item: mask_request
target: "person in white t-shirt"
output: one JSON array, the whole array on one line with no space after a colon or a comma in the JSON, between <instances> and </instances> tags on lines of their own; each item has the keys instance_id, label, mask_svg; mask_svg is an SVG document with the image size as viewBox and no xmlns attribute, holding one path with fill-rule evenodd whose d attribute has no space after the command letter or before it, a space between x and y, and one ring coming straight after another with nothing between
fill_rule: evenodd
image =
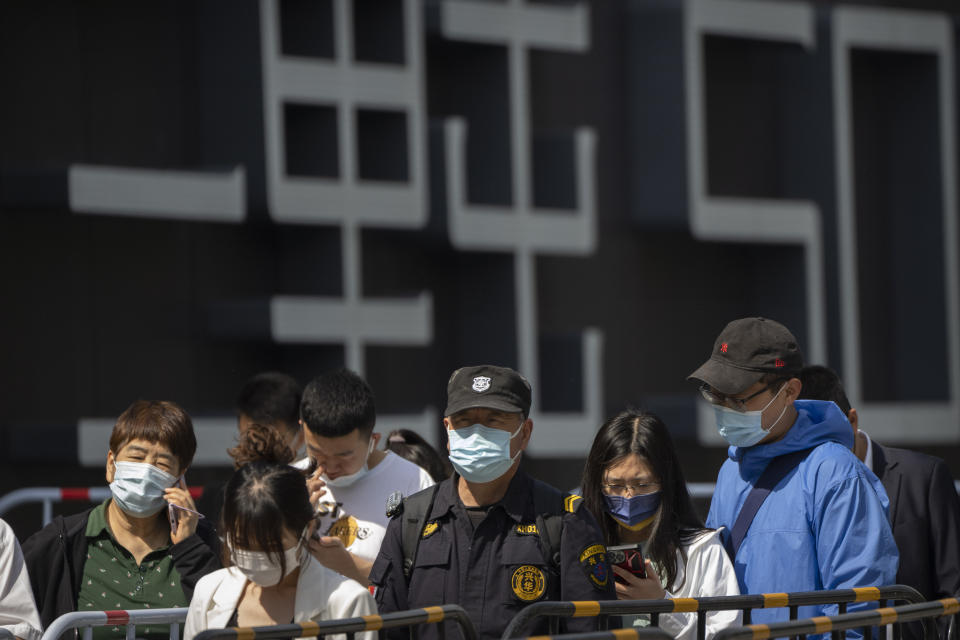
<instances>
[{"instance_id":1,"label":"person in white t-shirt","mask_svg":"<svg viewBox=\"0 0 960 640\"><path fill-rule=\"evenodd\" d=\"M374 560L378 554L389 520L386 514L387 499L395 491L407 496L435 484L427 471L391 452L376 449L381 434L374 432L376 413L373 393L368 384L354 372L343 369L318 376L306 386L300 405L301 425L313 471L308 480L311 502L330 514L324 535L310 542L309 550L320 563L365 585Z\"/></svg>"}]
</instances>

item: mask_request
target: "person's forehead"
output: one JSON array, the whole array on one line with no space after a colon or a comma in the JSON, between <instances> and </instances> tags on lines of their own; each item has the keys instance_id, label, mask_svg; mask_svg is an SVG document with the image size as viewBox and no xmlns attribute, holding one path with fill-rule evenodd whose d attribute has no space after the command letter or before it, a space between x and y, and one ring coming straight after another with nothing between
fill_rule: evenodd
<instances>
[{"instance_id":1,"label":"person's forehead","mask_svg":"<svg viewBox=\"0 0 960 640\"><path fill-rule=\"evenodd\" d=\"M632 479L637 478L644 479L654 476L653 471L651 466L647 461L637 454L630 454L613 462L606 468L605 473L608 478L619 478Z\"/></svg>"},{"instance_id":2,"label":"person's forehead","mask_svg":"<svg viewBox=\"0 0 960 640\"><path fill-rule=\"evenodd\" d=\"M117 453L117 455L140 453L175 458L170 448L166 444L159 442L152 442L142 439L133 439L123 445Z\"/></svg>"},{"instance_id":3,"label":"person's forehead","mask_svg":"<svg viewBox=\"0 0 960 640\"><path fill-rule=\"evenodd\" d=\"M351 451L361 444L361 438L359 429L355 429L349 433L342 436L334 437L326 437L315 434L308 429L304 429L304 433L307 446L312 449L317 449L324 453L333 454Z\"/></svg>"}]
</instances>

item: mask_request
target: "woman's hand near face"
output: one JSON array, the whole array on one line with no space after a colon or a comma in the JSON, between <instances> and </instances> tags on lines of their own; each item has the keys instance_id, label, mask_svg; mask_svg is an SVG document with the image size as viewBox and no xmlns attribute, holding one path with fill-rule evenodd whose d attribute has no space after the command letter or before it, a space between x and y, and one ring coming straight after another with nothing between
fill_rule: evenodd
<instances>
[{"instance_id":1,"label":"woman's hand near face","mask_svg":"<svg viewBox=\"0 0 960 640\"><path fill-rule=\"evenodd\" d=\"M166 489L164 493L164 499L170 504L191 510L177 509L178 520L176 530L171 529L170 536L174 544L184 541L195 533L199 519L196 513L197 509L184 480L182 476L177 485Z\"/></svg>"},{"instance_id":2,"label":"woman's hand near face","mask_svg":"<svg viewBox=\"0 0 960 640\"><path fill-rule=\"evenodd\" d=\"M611 565L612 570L621 580L614 582L618 599L627 600L657 600L666 598L666 594L649 559L644 559L647 578L641 578L618 566Z\"/></svg>"}]
</instances>

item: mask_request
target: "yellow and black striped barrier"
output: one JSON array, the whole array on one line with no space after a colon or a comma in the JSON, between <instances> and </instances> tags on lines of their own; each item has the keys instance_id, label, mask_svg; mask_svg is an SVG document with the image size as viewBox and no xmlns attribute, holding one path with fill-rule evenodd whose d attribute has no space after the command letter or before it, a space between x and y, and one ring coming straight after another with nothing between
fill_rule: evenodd
<instances>
[{"instance_id":1,"label":"yellow and black striped barrier","mask_svg":"<svg viewBox=\"0 0 960 640\"><path fill-rule=\"evenodd\" d=\"M564 640L674 640L673 636L659 628L652 627L644 628L612 630L595 632L539 636L530 636L525 640L550 640L557 638Z\"/></svg>"},{"instance_id":2,"label":"yellow and black striped barrier","mask_svg":"<svg viewBox=\"0 0 960 640\"><path fill-rule=\"evenodd\" d=\"M956 598L947 598L934 601L868 610L831 616L824 616L778 623L762 624L753 624L740 627L725 629L716 634L715 640L764 640L798 635L831 633L851 629L864 628L864 637L869 637L869 628L914 621L927 621L944 616L960 614L960 601ZM935 630L932 635L925 633L926 638L937 638ZM926 629L932 629L934 625L928 625Z\"/></svg>"},{"instance_id":3,"label":"yellow and black striped barrier","mask_svg":"<svg viewBox=\"0 0 960 640\"><path fill-rule=\"evenodd\" d=\"M355 633L416 626L426 624L448 622L458 624L464 640L476 640L477 634L465 610L457 605L443 605L386 614L317 622L309 621L301 623L253 627L234 627L222 629L209 629L196 635L195 640L274 640L301 637L321 637L331 634L346 634L349 640L353 639Z\"/></svg>"},{"instance_id":4,"label":"yellow and black striped barrier","mask_svg":"<svg viewBox=\"0 0 960 640\"><path fill-rule=\"evenodd\" d=\"M766 640L811 634L823 634L864 627L864 638L870 637L870 627L937 618L960 613L960 601L955 597L940 600L865 611L768 624L755 624L721 630L714 636L714 640ZM672 637L661 629L648 627L643 628L538 636L529 636L525 640L663 640ZM763 594L767 596L787 596L792 594ZM590 607L581 607L581 611L587 611Z\"/></svg>"},{"instance_id":5,"label":"yellow and black striped barrier","mask_svg":"<svg viewBox=\"0 0 960 640\"><path fill-rule=\"evenodd\" d=\"M548 621L548 634L558 634L560 618L599 617L599 629L606 629L608 616L651 614L651 626L658 626L660 613L697 613L697 640L705 640L706 612L728 610L742 610L744 624L750 624L752 609L789 608L789 618L795 621L800 606L837 605L839 614L845 614L847 603L896 601L919 604L925 600L914 588L904 585L883 586L840 590L761 594L654 600L566 601L546 601L531 604L520 611L509 623L502 637L506 639L524 637L524 633L535 619L546 617Z\"/></svg>"}]
</instances>

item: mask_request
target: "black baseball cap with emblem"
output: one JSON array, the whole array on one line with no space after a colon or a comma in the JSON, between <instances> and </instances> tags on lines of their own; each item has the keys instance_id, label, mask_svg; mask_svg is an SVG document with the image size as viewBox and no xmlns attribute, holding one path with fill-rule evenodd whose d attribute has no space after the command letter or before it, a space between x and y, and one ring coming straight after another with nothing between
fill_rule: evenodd
<instances>
[{"instance_id":1,"label":"black baseball cap with emblem","mask_svg":"<svg viewBox=\"0 0 960 640\"><path fill-rule=\"evenodd\" d=\"M796 377L804 365L803 357L795 338L787 328L776 321L760 317L738 319L729 323L716 339L710 358L689 376L688 380L702 381L724 394L737 394L755 384L767 373L781 374L785 377Z\"/></svg>"},{"instance_id":2,"label":"black baseball cap with emblem","mask_svg":"<svg viewBox=\"0 0 960 640\"><path fill-rule=\"evenodd\" d=\"M451 375L447 387L447 406L443 415L449 416L469 408L486 408L513 413L520 413L528 417L531 403L531 386L523 376L510 368L491 365L461 367Z\"/></svg>"}]
</instances>

